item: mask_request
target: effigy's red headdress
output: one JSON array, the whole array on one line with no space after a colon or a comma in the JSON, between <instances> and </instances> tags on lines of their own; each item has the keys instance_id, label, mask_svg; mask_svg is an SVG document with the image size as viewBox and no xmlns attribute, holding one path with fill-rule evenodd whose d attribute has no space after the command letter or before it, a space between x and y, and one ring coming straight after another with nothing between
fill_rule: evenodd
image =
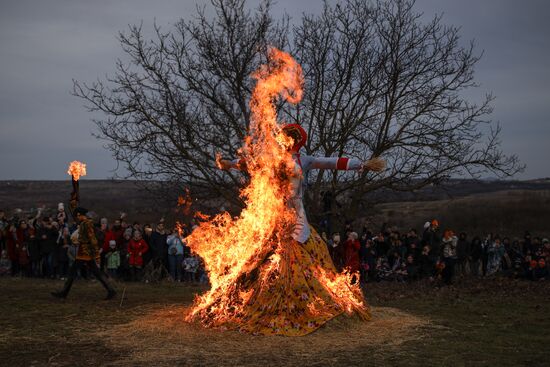
<instances>
[{"instance_id":1,"label":"effigy's red headdress","mask_svg":"<svg viewBox=\"0 0 550 367\"><path fill-rule=\"evenodd\" d=\"M282 129L285 134L289 136L294 139L294 144L291 149L294 151L299 151L305 144L307 140L307 134L305 130L298 124L286 124Z\"/></svg>"}]
</instances>

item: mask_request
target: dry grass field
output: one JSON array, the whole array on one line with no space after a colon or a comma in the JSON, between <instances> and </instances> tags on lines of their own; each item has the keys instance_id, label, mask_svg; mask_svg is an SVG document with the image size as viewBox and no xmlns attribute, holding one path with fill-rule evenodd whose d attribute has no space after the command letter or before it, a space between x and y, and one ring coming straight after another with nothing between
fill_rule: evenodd
<instances>
[{"instance_id":1,"label":"dry grass field","mask_svg":"<svg viewBox=\"0 0 550 367\"><path fill-rule=\"evenodd\" d=\"M308 336L295 338L254 336L227 331L204 329L199 325L184 323L183 317L195 294L204 291L205 287L170 283L150 284L118 283L119 296L114 301L102 301L103 291L97 282L78 281L68 299L63 301L51 298L48 292L60 287L60 281L12 278L1 278L0 319L0 348L1 364L7 366L286 366L380 366L547 366L550 360L550 302L550 283L535 283L497 278L481 280L463 280L453 287L439 288L427 283L408 284L386 283L370 284L366 290L366 296L373 309L373 321L365 322L341 316ZM127 295L121 305L120 295L125 286Z\"/></svg>"},{"instance_id":2,"label":"dry grass field","mask_svg":"<svg viewBox=\"0 0 550 367\"><path fill-rule=\"evenodd\" d=\"M313 334L298 338L252 336L229 331L203 329L200 325L184 323L183 317L196 294L205 291L204 286L168 283L153 284L133 283L117 283L118 297L112 301L102 301L103 291L97 282L78 281L68 299L64 301L53 299L48 293L62 286L60 281L18 278L0 278L0 365L11 366L350 366L550 366L550 282L535 283L501 278L477 280L463 279L451 287L439 287L429 283L404 284L392 283L369 284L364 294L373 310L373 320L365 323L352 318L338 317ZM414 201L394 201L377 204L367 213L374 224L388 223L401 229L420 228L426 220L437 218L443 227L481 235L491 231L517 237L527 229L536 235L550 236L550 189L507 189L472 193L466 190L454 198L426 198ZM92 208L99 215L112 218L122 211L128 212L130 221L155 222L162 215L169 215L174 208L156 200L132 182L89 180L81 183L82 205ZM45 204L53 212L58 202L67 200L71 182L51 181L1 181L0 186L0 209L30 208ZM121 294L125 288L126 297L121 303Z\"/></svg>"}]
</instances>

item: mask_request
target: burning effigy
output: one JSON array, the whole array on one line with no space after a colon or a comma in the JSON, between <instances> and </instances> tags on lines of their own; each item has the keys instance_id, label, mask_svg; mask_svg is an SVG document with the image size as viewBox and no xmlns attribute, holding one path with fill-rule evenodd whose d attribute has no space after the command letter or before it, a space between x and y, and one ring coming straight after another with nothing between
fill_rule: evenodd
<instances>
[{"instance_id":1,"label":"burning effigy","mask_svg":"<svg viewBox=\"0 0 550 367\"><path fill-rule=\"evenodd\" d=\"M370 312L359 285L358 275L348 271L338 273L328 253L327 245L308 222L302 201L304 172L310 169L381 170L385 166L382 160L375 158L365 163L358 160L338 157L313 157L299 154L299 150L306 143L307 133L297 124L285 125L278 123L275 104L279 97L294 105L301 100L303 79L301 67L290 55L272 47L269 53L269 62L261 67L253 76L257 82L250 101L251 122L248 134L236 160L215 159L221 169L245 169L251 180L239 193L246 205L237 218L226 212L203 220L187 239L190 249L202 258L211 284L210 290L196 298L194 305L186 317L187 321L198 320L207 327L215 327L267 335L301 336L312 332L331 319L343 313L359 315L363 319L370 320Z\"/></svg>"}]
</instances>

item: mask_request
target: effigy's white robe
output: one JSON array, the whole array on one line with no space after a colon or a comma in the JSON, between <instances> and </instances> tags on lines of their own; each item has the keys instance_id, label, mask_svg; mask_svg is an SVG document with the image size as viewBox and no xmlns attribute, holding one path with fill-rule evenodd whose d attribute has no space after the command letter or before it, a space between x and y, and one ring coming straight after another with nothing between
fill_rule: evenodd
<instances>
[{"instance_id":1,"label":"effigy's white robe","mask_svg":"<svg viewBox=\"0 0 550 367\"><path fill-rule=\"evenodd\" d=\"M316 157L295 153L293 156L295 163L295 174L291 181L291 186L294 192L293 196L289 199L289 205L295 209L297 215L297 219L294 230L292 235L293 239L301 243L305 243L309 237L311 233L310 227L307 218L303 203L303 198L305 187L304 175L311 169L359 170L362 166L362 162L356 159L352 159L335 157Z\"/></svg>"},{"instance_id":2,"label":"effigy's white robe","mask_svg":"<svg viewBox=\"0 0 550 367\"><path fill-rule=\"evenodd\" d=\"M293 194L289 201L288 205L296 210L297 218L294 230L292 234L293 239L301 243L305 243L311 234L311 230L308 222L303 203L303 196L305 188L304 176L309 170L314 169L349 170L360 170L362 166L362 161L356 159L341 157L318 157L293 153L293 157L295 164L294 170L295 174L290 180ZM231 168L238 169L240 160L236 159L231 161Z\"/></svg>"}]
</instances>

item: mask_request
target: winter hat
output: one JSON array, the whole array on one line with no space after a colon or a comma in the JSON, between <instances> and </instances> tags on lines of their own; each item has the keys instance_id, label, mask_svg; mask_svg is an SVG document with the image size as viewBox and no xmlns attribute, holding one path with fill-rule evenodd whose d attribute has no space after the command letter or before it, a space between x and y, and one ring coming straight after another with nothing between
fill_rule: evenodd
<instances>
[{"instance_id":1,"label":"winter hat","mask_svg":"<svg viewBox=\"0 0 550 367\"><path fill-rule=\"evenodd\" d=\"M305 130L298 124L286 124L282 129L285 134L293 138L294 142L292 149L297 152L300 148L304 146L307 140L307 134Z\"/></svg>"},{"instance_id":2,"label":"winter hat","mask_svg":"<svg viewBox=\"0 0 550 367\"><path fill-rule=\"evenodd\" d=\"M447 238L453 237L454 236L454 232L451 230L446 230L444 233L444 237Z\"/></svg>"}]
</instances>

